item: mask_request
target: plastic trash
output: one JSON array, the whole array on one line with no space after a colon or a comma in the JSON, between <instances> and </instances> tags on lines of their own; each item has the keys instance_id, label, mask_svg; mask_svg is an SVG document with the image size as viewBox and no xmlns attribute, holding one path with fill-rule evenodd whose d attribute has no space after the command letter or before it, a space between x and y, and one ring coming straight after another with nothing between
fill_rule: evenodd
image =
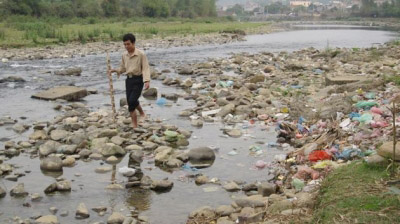
<instances>
[{"instance_id":1,"label":"plastic trash","mask_svg":"<svg viewBox=\"0 0 400 224\"><path fill-rule=\"evenodd\" d=\"M220 86L225 88L230 86L225 82L223 81L219 81L218 85L219 83L219 87Z\"/></svg>"},{"instance_id":2,"label":"plastic trash","mask_svg":"<svg viewBox=\"0 0 400 224\"><path fill-rule=\"evenodd\" d=\"M192 171L198 171L198 169L194 167L189 166L191 165L185 164L181 167L185 170Z\"/></svg>"},{"instance_id":3,"label":"plastic trash","mask_svg":"<svg viewBox=\"0 0 400 224\"><path fill-rule=\"evenodd\" d=\"M297 173L292 177L297 178L302 180L306 180L310 178L314 179L318 179L320 175L318 171L314 170L311 168L307 166L302 166L298 167Z\"/></svg>"},{"instance_id":4,"label":"plastic trash","mask_svg":"<svg viewBox=\"0 0 400 224\"><path fill-rule=\"evenodd\" d=\"M306 120L306 119L301 116L300 115L298 122L298 124L302 124L307 121Z\"/></svg>"},{"instance_id":5,"label":"plastic trash","mask_svg":"<svg viewBox=\"0 0 400 224\"><path fill-rule=\"evenodd\" d=\"M226 82L227 86L229 87L233 86L234 82L235 81L230 80Z\"/></svg>"},{"instance_id":6,"label":"plastic trash","mask_svg":"<svg viewBox=\"0 0 400 224\"><path fill-rule=\"evenodd\" d=\"M334 163L330 160L323 160L325 161L320 161L316 163L316 164L312 166L315 169L324 169L329 166L332 166L333 164Z\"/></svg>"},{"instance_id":7,"label":"plastic trash","mask_svg":"<svg viewBox=\"0 0 400 224\"><path fill-rule=\"evenodd\" d=\"M309 157L309 161L316 162L316 161L325 160L331 160L332 158L332 156L325 151L323 150L316 150L310 153L308 159Z\"/></svg>"},{"instance_id":8,"label":"plastic trash","mask_svg":"<svg viewBox=\"0 0 400 224\"><path fill-rule=\"evenodd\" d=\"M350 118L346 118L348 119L343 120L340 124L339 126L343 129L347 128L350 124L351 123L351 119Z\"/></svg>"},{"instance_id":9,"label":"plastic trash","mask_svg":"<svg viewBox=\"0 0 400 224\"><path fill-rule=\"evenodd\" d=\"M164 106L167 102L166 98L159 98L156 102L157 105L160 106Z\"/></svg>"},{"instance_id":10,"label":"plastic trash","mask_svg":"<svg viewBox=\"0 0 400 224\"><path fill-rule=\"evenodd\" d=\"M373 107L369 110L373 113L382 115L383 113L383 112L380 108L374 107Z\"/></svg>"},{"instance_id":11,"label":"plastic trash","mask_svg":"<svg viewBox=\"0 0 400 224\"><path fill-rule=\"evenodd\" d=\"M274 148L279 146L279 144L275 142L271 142L266 145L270 148Z\"/></svg>"},{"instance_id":12,"label":"plastic trash","mask_svg":"<svg viewBox=\"0 0 400 224\"><path fill-rule=\"evenodd\" d=\"M353 120L359 121L361 123L370 123L368 122L372 121L373 117L370 113L365 113L360 117L354 117Z\"/></svg>"},{"instance_id":13,"label":"plastic trash","mask_svg":"<svg viewBox=\"0 0 400 224\"><path fill-rule=\"evenodd\" d=\"M319 75L323 74L324 72L324 70L318 69L319 68L313 70L314 74Z\"/></svg>"},{"instance_id":14,"label":"plastic trash","mask_svg":"<svg viewBox=\"0 0 400 224\"><path fill-rule=\"evenodd\" d=\"M352 148L353 149L346 149L341 152L337 157L339 159L347 160L351 159L355 157L363 157L364 155L361 151L360 149L356 149Z\"/></svg>"},{"instance_id":15,"label":"plastic trash","mask_svg":"<svg viewBox=\"0 0 400 224\"><path fill-rule=\"evenodd\" d=\"M265 168L266 164L264 161L260 160L258 160L255 164L255 165L258 169L262 169Z\"/></svg>"},{"instance_id":16,"label":"plastic trash","mask_svg":"<svg viewBox=\"0 0 400 224\"><path fill-rule=\"evenodd\" d=\"M274 158L274 160L278 162L282 162L286 160L287 155L285 154L278 154L280 155L275 155Z\"/></svg>"},{"instance_id":17,"label":"plastic trash","mask_svg":"<svg viewBox=\"0 0 400 224\"><path fill-rule=\"evenodd\" d=\"M360 114L355 112L351 112L349 115L349 118L352 119L356 117L360 117L361 115Z\"/></svg>"},{"instance_id":18,"label":"plastic trash","mask_svg":"<svg viewBox=\"0 0 400 224\"><path fill-rule=\"evenodd\" d=\"M130 177L134 175L136 171L135 169L127 167L128 166L125 166L120 168L119 167L118 172L124 176Z\"/></svg>"},{"instance_id":19,"label":"plastic trash","mask_svg":"<svg viewBox=\"0 0 400 224\"><path fill-rule=\"evenodd\" d=\"M291 88L296 89L300 89L304 87L301 85L292 85Z\"/></svg>"},{"instance_id":20,"label":"plastic trash","mask_svg":"<svg viewBox=\"0 0 400 224\"><path fill-rule=\"evenodd\" d=\"M303 182L302 180L295 178L293 178L292 183L291 183L294 188L298 191L301 191L305 186L304 180Z\"/></svg>"},{"instance_id":21,"label":"plastic trash","mask_svg":"<svg viewBox=\"0 0 400 224\"><path fill-rule=\"evenodd\" d=\"M365 98L370 99L375 99L376 98L376 94L373 92L367 92L369 93L365 93L364 96Z\"/></svg>"},{"instance_id":22,"label":"plastic trash","mask_svg":"<svg viewBox=\"0 0 400 224\"><path fill-rule=\"evenodd\" d=\"M289 108L285 107L284 107L280 109L280 112L283 113L289 113Z\"/></svg>"},{"instance_id":23,"label":"plastic trash","mask_svg":"<svg viewBox=\"0 0 400 224\"><path fill-rule=\"evenodd\" d=\"M355 104L357 105L354 105L358 108L368 110L374 106L378 106L378 103L373 101L361 101Z\"/></svg>"},{"instance_id":24,"label":"plastic trash","mask_svg":"<svg viewBox=\"0 0 400 224\"><path fill-rule=\"evenodd\" d=\"M227 153L229 154L227 155L234 156L238 154L237 151L233 150Z\"/></svg>"}]
</instances>

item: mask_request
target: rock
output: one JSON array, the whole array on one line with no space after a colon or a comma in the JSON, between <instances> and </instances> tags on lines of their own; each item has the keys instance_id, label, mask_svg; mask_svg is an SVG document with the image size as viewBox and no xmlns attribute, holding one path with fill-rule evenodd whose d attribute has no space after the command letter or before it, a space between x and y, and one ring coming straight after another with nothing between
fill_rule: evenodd
<instances>
[{"instance_id":1,"label":"rock","mask_svg":"<svg viewBox=\"0 0 400 224\"><path fill-rule=\"evenodd\" d=\"M384 143L379 147L377 151L378 155L379 155L387 159L392 159L393 157L393 141L389 141ZM400 141L398 141L396 145L395 158L396 161L399 161L400 159Z\"/></svg>"},{"instance_id":2,"label":"rock","mask_svg":"<svg viewBox=\"0 0 400 224\"><path fill-rule=\"evenodd\" d=\"M243 208L246 207L251 207L253 208L258 207L262 207L266 206L266 203L260 200L255 199L248 197L246 198L239 198L234 201L238 206Z\"/></svg>"},{"instance_id":3,"label":"rock","mask_svg":"<svg viewBox=\"0 0 400 224\"><path fill-rule=\"evenodd\" d=\"M163 180L159 181L155 180L157 181L153 181L150 187L150 189L154 190L155 191L161 191L159 192L168 191L173 187L173 182L167 180Z\"/></svg>"},{"instance_id":4,"label":"rock","mask_svg":"<svg viewBox=\"0 0 400 224\"><path fill-rule=\"evenodd\" d=\"M58 211L59 210L55 207L50 207L49 210L54 216Z\"/></svg>"},{"instance_id":5,"label":"rock","mask_svg":"<svg viewBox=\"0 0 400 224\"><path fill-rule=\"evenodd\" d=\"M90 217L89 212L84 203L80 203L77 208L75 218L80 219L85 219Z\"/></svg>"},{"instance_id":6,"label":"rock","mask_svg":"<svg viewBox=\"0 0 400 224\"><path fill-rule=\"evenodd\" d=\"M125 150L121 147L112 143L106 143L102 149L101 148L101 153L104 157L115 156L122 156L126 154Z\"/></svg>"},{"instance_id":7,"label":"rock","mask_svg":"<svg viewBox=\"0 0 400 224\"><path fill-rule=\"evenodd\" d=\"M13 197L24 197L28 195L29 193L25 191L24 184L22 183L18 183L15 187L11 189L10 194Z\"/></svg>"},{"instance_id":8,"label":"rock","mask_svg":"<svg viewBox=\"0 0 400 224\"><path fill-rule=\"evenodd\" d=\"M360 81L365 80L365 77L357 75L351 75L348 74L344 75L340 75L336 76L328 75L325 77L325 82L326 86L333 85L341 85Z\"/></svg>"},{"instance_id":9,"label":"rock","mask_svg":"<svg viewBox=\"0 0 400 224\"><path fill-rule=\"evenodd\" d=\"M188 146L190 144L188 140L184 138L178 138L178 141L176 142L177 146Z\"/></svg>"},{"instance_id":10,"label":"rock","mask_svg":"<svg viewBox=\"0 0 400 224\"><path fill-rule=\"evenodd\" d=\"M263 75L257 75L252 77L251 77L249 81L251 83L255 83L264 82L265 78L265 76Z\"/></svg>"},{"instance_id":11,"label":"rock","mask_svg":"<svg viewBox=\"0 0 400 224\"><path fill-rule=\"evenodd\" d=\"M20 134L26 131L27 129L27 127L25 125L18 123L16 124L11 128L15 131L15 132Z\"/></svg>"},{"instance_id":12,"label":"rock","mask_svg":"<svg viewBox=\"0 0 400 224\"><path fill-rule=\"evenodd\" d=\"M43 130L35 130L29 137L30 140L44 140L48 139L48 137L45 131Z\"/></svg>"},{"instance_id":13,"label":"rock","mask_svg":"<svg viewBox=\"0 0 400 224\"><path fill-rule=\"evenodd\" d=\"M54 171L52 172L62 171L63 163L61 159L59 157L51 156L52 157L48 157L41 160L40 166L41 170L48 171Z\"/></svg>"},{"instance_id":14,"label":"rock","mask_svg":"<svg viewBox=\"0 0 400 224\"><path fill-rule=\"evenodd\" d=\"M122 138L119 136L115 136L111 138L111 142L115 144L120 146L123 145L126 140L127 139Z\"/></svg>"},{"instance_id":15,"label":"rock","mask_svg":"<svg viewBox=\"0 0 400 224\"><path fill-rule=\"evenodd\" d=\"M387 162L387 160L383 157L377 154L373 154L375 155L372 155L368 157L364 158L364 159L367 163L371 165L374 164L382 164Z\"/></svg>"},{"instance_id":16,"label":"rock","mask_svg":"<svg viewBox=\"0 0 400 224\"><path fill-rule=\"evenodd\" d=\"M107 224L122 224L124 222L125 216L120 213L116 212L113 212L111 216L107 219Z\"/></svg>"},{"instance_id":17,"label":"rock","mask_svg":"<svg viewBox=\"0 0 400 224\"><path fill-rule=\"evenodd\" d=\"M281 200L283 201L278 201L274 203L266 209L271 214L278 214L285 210L290 209L291 209L293 205L292 204L290 201L286 200Z\"/></svg>"},{"instance_id":18,"label":"rock","mask_svg":"<svg viewBox=\"0 0 400 224\"><path fill-rule=\"evenodd\" d=\"M87 149L84 149L80 151L79 154L80 158L88 158L92 153L93 152Z\"/></svg>"},{"instance_id":19,"label":"rock","mask_svg":"<svg viewBox=\"0 0 400 224\"><path fill-rule=\"evenodd\" d=\"M181 67L176 70L178 70L178 74L185 75L190 75L194 73L193 69L188 66L184 66L186 67Z\"/></svg>"},{"instance_id":20,"label":"rock","mask_svg":"<svg viewBox=\"0 0 400 224\"><path fill-rule=\"evenodd\" d=\"M195 183L198 185L202 185L208 183L209 180L207 176L202 175L198 176L195 180Z\"/></svg>"},{"instance_id":21,"label":"rock","mask_svg":"<svg viewBox=\"0 0 400 224\"><path fill-rule=\"evenodd\" d=\"M77 149L77 145L61 145L59 148L58 146L57 153L60 153L68 155L76 154L75 153Z\"/></svg>"},{"instance_id":22,"label":"rock","mask_svg":"<svg viewBox=\"0 0 400 224\"><path fill-rule=\"evenodd\" d=\"M126 147L125 146L125 150L129 151L142 150L143 150L143 147L142 147L138 145L134 144L135 145L130 145Z\"/></svg>"},{"instance_id":23,"label":"rock","mask_svg":"<svg viewBox=\"0 0 400 224\"><path fill-rule=\"evenodd\" d=\"M43 216L35 220L35 223L38 224L59 224L59 222L57 216L53 215L45 215L47 216Z\"/></svg>"},{"instance_id":24,"label":"rock","mask_svg":"<svg viewBox=\"0 0 400 224\"><path fill-rule=\"evenodd\" d=\"M31 201L36 202L40 201L40 199L41 201L43 197L38 193L35 193L31 195Z\"/></svg>"},{"instance_id":25,"label":"rock","mask_svg":"<svg viewBox=\"0 0 400 224\"><path fill-rule=\"evenodd\" d=\"M120 107L123 107L129 104L127 104L127 99L125 98L121 98L120 101Z\"/></svg>"},{"instance_id":26,"label":"rock","mask_svg":"<svg viewBox=\"0 0 400 224\"><path fill-rule=\"evenodd\" d=\"M95 169L95 172L98 173L106 173L112 171L112 167L99 167Z\"/></svg>"},{"instance_id":27,"label":"rock","mask_svg":"<svg viewBox=\"0 0 400 224\"><path fill-rule=\"evenodd\" d=\"M264 197L269 196L272 194L275 194L277 190L277 186L274 184L266 182L261 183L258 187L258 193Z\"/></svg>"},{"instance_id":28,"label":"rock","mask_svg":"<svg viewBox=\"0 0 400 224\"><path fill-rule=\"evenodd\" d=\"M299 209L289 209L282 211L281 214L287 216L292 215L296 215L301 214L301 211L303 210Z\"/></svg>"},{"instance_id":29,"label":"rock","mask_svg":"<svg viewBox=\"0 0 400 224\"><path fill-rule=\"evenodd\" d=\"M173 149L171 147L165 146L159 146L154 152L155 156L154 159L156 164L164 164L169 158L173 152Z\"/></svg>"},{"instance_id":30,"label":"rock","mask_svg":"<svg viewBox=\"0 0 400 224\"><path fill-rule=\"evenodd\" d=\"M39 151L39 155L43 157L46 156L47 156L53 153L56 153L58 148L62 145L61 144L55 141L50 140L45 143L41 145L40 144Z\"/></svg>"},{"instance_id":31,"label":"rock","mask_svg":"<svg viewBox=\"0 0 400 224\"><path fill-rule=\"evenodd\" d=\"M101 131L97 137L100 138L106 137L111 138L117 135L118 135L118 131L115 129L103 129L105 130L101 130Z\"/></svg>"},{"instance_id":32,"label":"rock","mask_svg":"<svg viewBox=\"0 0 400 224\"><path fill-rule=\"evenodd\" d=\"M231 221L229 218L229 217L224 216L226 217L221 217L217 219L217 223L215 224L235 224L235 222Z\"/></svg>"},{"instance_id":33,"label":"rock","mask_svg":"<svg viewBox=\"0 0 400 224\"><path fill-rule=\"evenodd\" d=\"M108 211L107 210L107 207L101 206L102 207L98 207L92 208L93 211L97 213L104 212Z\"/></svg>"},{"instance_id":34,"label":"rock","mask_svg":"<svg viewBox=\"0 0 400 224\"><path fill-rule=\"evenodd\" d=\"M69 68L65 69L57 71L54 72L55 75L66 76L80 76L82 72L82 69L80 68Z\"/></svg>"},{"instance_id":35,"label":"rock","mask_svg":"<svg viewBox=\"0 0 400 224\"><path fill-rule=\"evenodd\" d=\"M191 125L195 127L202 127L203 125L203 121L199 119L196 119L191 121Z\"/></svg>"},{"instance_id":36,"label":"rock","mask_svg":"<svg viewBox=\"0 0 400 224\"><path fill-rule=\"evenodd\" d=\"M194 161L214 161L215 159L215 154L213 150L207 147L202 147L198 148L195 148L190 150L188 154L189 158L189 160Z\"/></svg>"},{"instance_id":37,"label":"rock","mask_svg":"<svg viewBox=\"0 0 400 224\"><path fill-rule=\"evenodd\" d=\"M6 192L0 185L0 198L4 198L6 196Z\"/></svg>"},{"instance_id":38,"label":"rock","mask_svg":"<svg viewBox=\"0 0 400 224\"><path fill-rule=\"evenodd\" d=\"M297 200L294 201L295 206L299 208L303 208L304 207L309 208L313 208L315 203L314 196L312 194L304 192L301 192L297 194L296 195Z\"/></svg>"},{"instance_id":39,"label":"rock","mask_svg":"<svg viewBox=\"0 0 400 224\"><path fill-rule=\"evenodd\" d=\"M150 88L146 90L142 93L143 97L150 98L156 98L158 94L157 89L155 88Z\"/></svg>"},{"instance_id":40,"label":"rock","mask_svg":"<svg viewBox=\"0 0 400 224\"><path fill-rule=\"evenodd\" d=\"M223 187L226 191L231 192L239 191L240 189L240 187L234 182L230 182L226 184Z\"/></svg>"},{"instance_id":41,"label":"rock","mask_svg":"<svg viewBox=\"0 0 400 224\"><path fill-rule=\"evenodd\" d=\"M108 164L116 164L120 161L119 160L118 158L114 156L111 156L107 158L106 161Z\"/></svg>"},{"instance_id":42,"label":"rock","mask_svg":"<svg viewBox=\"0 0 400 224\"><path fill-rule=\"evenodd\" d=\"M275 69L275 67L271 65L268 65L264 67L264 72L266 73L270 73L274 71Z\"/></svg>"},{"instance_id":43,"label":"rock","mask_svg":"<svg viewBox=\"0 0 400 224\"><path fill-rule=\"evenodd\" d=\"M56 183L56 187L57 191L66 192L70 192L71 190L71 183L69 181L65 180L63 181L59 181Z\"/></svg>"},{"instance_id":44,"label":"rock","mask_svg":"<svg viewBox=\"0 0 400 224\"><path fill-rule=\"evenodd\" d=\"M227 134L231 137L235 138L239 138L242 134L242 132L238 129L234 129L227 132Z\"/></svg>"},{"instance_id":45,"label":"rock","mask_svg":"<svg viewBox=\"0 0 400 224\"><path fill-rule=\"evenodd\" d=\"M9 175L8 175L3 178L9 181L15 181L15 183L18 179L18 176L17 176L13 174Z\"/></svg>"},{"instance_id":46,"label":"rock","mask_svg":"<svg viewBox=\"0 0 400 224\"><path fill-rule=\"evenodd\" d=\"M183 162L180 160L175 158L171 158L167 160L166 166L172 168L179 168L183 166Z\"/></svg>"},{"instance_id":47,"label":"rock","mask_svg":"<svg viewBox=\"0 0 400 224\"><path fill-rule=\"evenodd\" d=\"M23 78L15 76L8 76L8 77L1 79L0 78L0 83L10 82L14 82L21 83L26 82Z\"/></svg>"},{"instance_id":48,"label":"rock","mask_svg":"<svg viewBox=\"0 0 400 224\"><path fill-rule=\"evenodd\" d=\"M70 133L70 132L63 130L55 130L51 132L50 137L52 140L57 141L63 140L67 138Z\"/></svg>"},{"instance_id":49,"label":"rock","mask_svg":"<svg viewBox=\"0 0 400 224\"><path fill-rule=\"evenodd\" d=\"M62 159L62 166L65 167L71 167L75 165L75 158L71 156L67 156L63 161Z\"/></svg>"},{"instance_id":50,"label":"rock","mask_svg":"<svg viewBox=\"0 0 400 224\"><path fill-rule=\"evenodd\" d=\"M208 206L204 206L190 213L189 217L192 218L199 218L201 217L205 219L206 220L211 220L215 218L216 217L216 213L215 212L212 208Z\"/></svg>"},{"instance_id":51,"label":"rock","mask_svg":"<svg viewBox=\"0 0 400 224\"><path fill-rule=\"evenodd\" d=\"M67 217L69 215L69 211L65 210L63 210L59 213L61 217Z\"/></svg>"},{"instance_id":52,"label":"rock","mask_svg":"<svg viewBox=\"0 0 400 224\"><path fill-rule=\"evenodd\" d=\"M235 109L235 105L232 103L230 103L222 107L221 111L217 113L217 115L215 116L220 117L224 117L229 114L233 113Z\"/></svg>"},{"instance_id":53,"label":"rock","mask_svg":"<svg viewBox=\"0 0 400 224\"><path fill-rule=\"evenodd\" d=\"M58 99L62 99L70 101L72 101L80 99L88 95L87 90L83 88L79 87L71 86L58 86L60 87L55 87L32 95L32 98L48 100L52 100L53 101Z\"/></svg>"},{"instance_id":54,"label":"rock","mask_svg":"<svg viewBox=\"0 0 400 224\"><path fill-rule=\"evenodd\" d=\"M233 213L235 212L235 211L232 206L228 205L221 205L223 206L219 206L216 210L216 213L220 216L228 216Z\"/></svg>"},{"instance_id":55,"label":"rock","mask_svg":"<svg viewBox=\"0 0 400 224\"><path fill-rule=\"evenodd\" d=\"M97 153L93 153L91 154L90 154L89 158L95 160L99 160L103 159L103 156L101 154Z\"/></svg>"}]
</instances>

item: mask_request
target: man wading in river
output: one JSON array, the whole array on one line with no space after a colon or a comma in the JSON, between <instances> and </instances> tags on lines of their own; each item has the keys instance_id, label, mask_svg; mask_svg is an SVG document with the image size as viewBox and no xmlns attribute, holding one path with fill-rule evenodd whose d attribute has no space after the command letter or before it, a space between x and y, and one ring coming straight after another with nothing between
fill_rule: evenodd
<instances>
[{"instance_id":1,"label":"man wading in river","mask_svg":"<svg viewBox=\"0 0 400 224\"><path fill-rule=\"evenodd\" d=\"M150 86L150 69L148 61L146 56L143 51L140 50L135 47L136 37L130 33L123 36L123 40L124 46L127 51L126 53L122 55L122 59L121 64L119 69L110 69L111 73L117 73L118 77L122 74L126 74L127 77L125 81L126 87L126 96L129 110L132 121L133 128L137 128L138 124L136 111L137 109L143 118L145 114L138 100L144 87L144 89L148 89Z\"/></svg>"}]
</instances>

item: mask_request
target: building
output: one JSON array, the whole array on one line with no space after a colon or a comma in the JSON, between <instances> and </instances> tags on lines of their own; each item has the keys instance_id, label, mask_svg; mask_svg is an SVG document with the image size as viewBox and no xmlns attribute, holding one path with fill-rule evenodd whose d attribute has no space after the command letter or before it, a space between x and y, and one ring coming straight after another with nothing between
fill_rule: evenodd
<instances>
[{"instance_id":1,"label":"building","mask_svg":"<svg viewBox=\"0 0 400 224\"><path fill-rule=\"evenodd\" d=\"M310 1L304 1L294 0L296 1L291 1L290 4L291 7L295 7L300 6L308 7L313 3Z\"/></svg>"}]
</instances>

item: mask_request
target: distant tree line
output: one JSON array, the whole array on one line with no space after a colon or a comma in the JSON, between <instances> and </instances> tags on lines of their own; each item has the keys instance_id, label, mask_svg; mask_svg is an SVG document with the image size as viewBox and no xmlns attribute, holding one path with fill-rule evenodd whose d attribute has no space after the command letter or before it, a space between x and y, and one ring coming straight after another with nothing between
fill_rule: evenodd
<instances>
[{"instance_id":1,"label":"distant tree line","mask_svg":"<svg viewBox=\"0 0 400 224\"><path fill-rule=\"evenodd\" d=\"M376 4L374 0L362 0L362 3L360 8L355 7L354 6L352 10L354 15L357 15L365 17L400 17L400 0L396 0L386 1L384 2L380 5Z\"/></svg>"},{"instance_id":2,"label":"distant tree line","mask_svg":"<svg viewBox=\"0 0 400 224\"><path fill-rule=\"evenodd\" d=\"M79 17L83 18L88 17L114 17L118 16L135 17L183 17L187 18L204 17L209 17L216 16L216 0L0 0L0 12L3 15L25 15L39 17L59 17L64 18Z\"/></svg>"}]
</instances>

